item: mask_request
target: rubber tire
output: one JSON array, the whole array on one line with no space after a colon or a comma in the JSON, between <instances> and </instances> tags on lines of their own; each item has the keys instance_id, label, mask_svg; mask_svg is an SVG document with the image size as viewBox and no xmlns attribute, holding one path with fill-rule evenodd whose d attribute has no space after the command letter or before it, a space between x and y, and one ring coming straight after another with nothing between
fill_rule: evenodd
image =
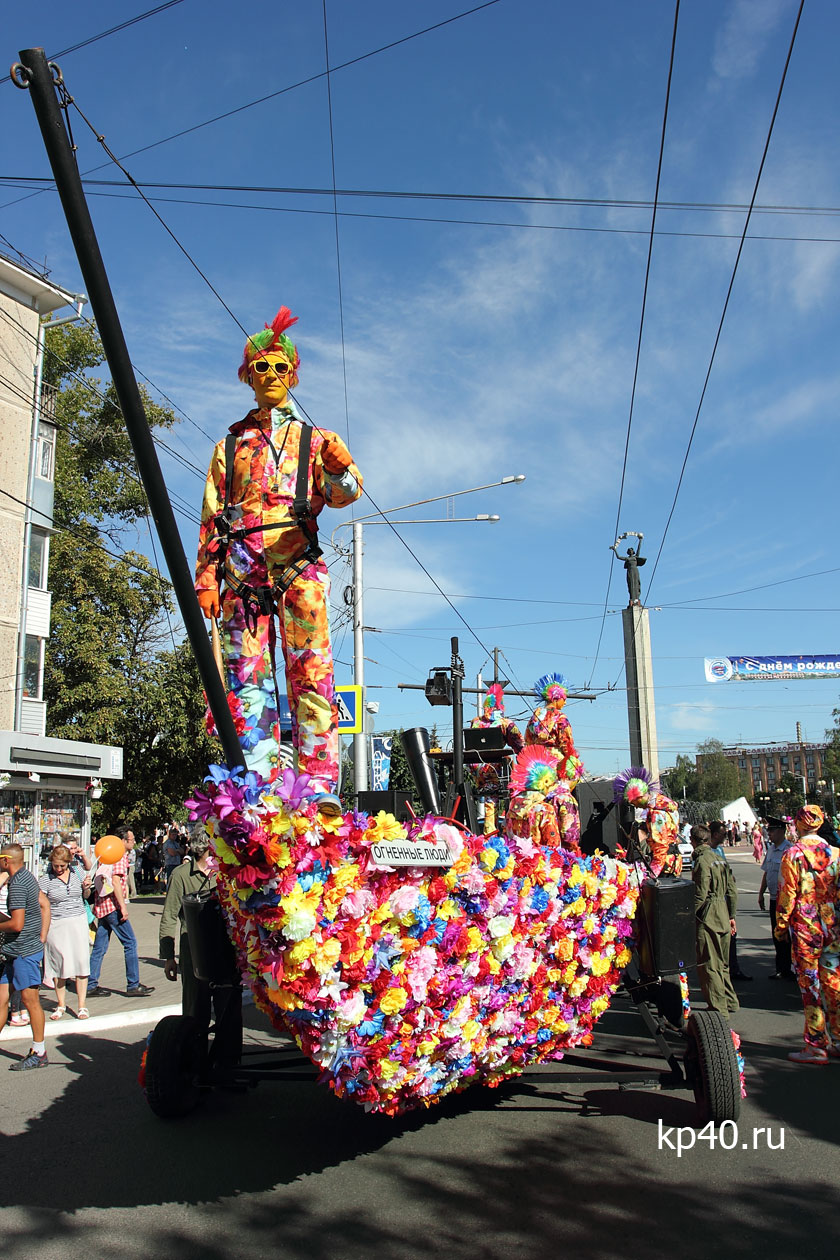
<instances>
[{"instance_id":1,"label":"rubber tire","mask_svg":"<svg viewBox=\"0 0 840 1260\"><path fill-rule=\"evenodd\" d=\"M688 1042L685 1059L686 1074L693 1089L698 1110L698 1122L703 1125L709 1122L719 1124L726 1120L738 1121L741 1100L739 1068L730 1026L719 1011L694 1011L688 1021L686 1031Z\"/></svg>"},{"instance_id":2,"label":"rubber tire","mask_svg":"<svg viewBox=\"0 0 840 1260\"><path fill-rule=\"evenodd\" d=\"M147 1050L145 1077L146 1098L151 1110L160 1118L182 1117L196 1108L204 1092L199 1084L207 1061L207 1040L193 1016L167 1016L160 1021L153 1031Z\"/></svg>"}]
</instances>

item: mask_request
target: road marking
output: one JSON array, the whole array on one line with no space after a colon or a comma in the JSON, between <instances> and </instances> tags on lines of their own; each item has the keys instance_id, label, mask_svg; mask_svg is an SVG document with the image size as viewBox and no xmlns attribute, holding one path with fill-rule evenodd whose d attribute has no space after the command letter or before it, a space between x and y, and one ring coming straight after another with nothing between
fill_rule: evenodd
<instances>
[{"instance_id":1,"label":"road marking","mask_svg":"<svg viewBox=\"0 0 840 1260\"><path fill-rule=\"evenodd\" d=\"M49 1038L60 1035L92 1033L120 1028L156 1023L165 1016L182 1014L181 1002L173 1005L118 1012L97 1016L93 1016L86 1020L79 1020L70 1016L58 1021L50 1021L48 1016L45 1027L45 1036ZM8 1026L0 1033L0 1044L16 1040L31 1040L31 1026Z\"/></svg>"}]
</instances>

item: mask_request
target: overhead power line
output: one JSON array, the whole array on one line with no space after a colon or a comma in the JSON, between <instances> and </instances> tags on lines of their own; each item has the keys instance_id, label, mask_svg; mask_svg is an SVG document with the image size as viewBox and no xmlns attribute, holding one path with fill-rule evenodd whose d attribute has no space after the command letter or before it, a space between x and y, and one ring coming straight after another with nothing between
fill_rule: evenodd
<instances>
[{"instance_id":1,"label":"overhead power line","mask_svg":"<svg viewBox=\"0 0 840 1260\"><path fill-rule=\"evenodd\" d=\"M138 186L154 190L227 192L334 198L382 199L505 204L532 206L548 205L575 208L591 208L643 210L672 211L691 211L721 214L735 213L741 214L749 210L749 203L731 203L635 199L534 195L379 189L336 188L309 186L264 185L142 180L137 181ZM840 216L840 207L766 203L757 203L752 210L753 215ZM2 175L0 183L38 183L54 188L54 180L48 176ZM89 173L81 176L86 187L121 187L121 181L91 178ZM129 152L123 160L136 155ZM101 164L96 171L108 164Z\"/></svg>"},{"instance_id":2,"label":"overhead power line","mask_svg":"<svg viewBox=\"0 0 840 1260\"><path fill-rule=\"evenodd\" d=\"M105 38L122 31L150 17L154 16L183 2L183 0L166 0L168 1L106 30L68 47L48 55L48 59L52 60L69 55ZM10 81L10 74L0 78L0 84Z\"/></svg>"},{"instance_id":3,"label":"overhead power line","mask_svg":"<svg viewBox=\"0 0 840 1260\"><path fill-rule=\"evenodd\" d=\"M663 161L679 16L679 0L676 0L671 44L656 177L640 315L631 391L614 531L613 537L617 540L622 506L639 370L656 222L657 209ZM605 624L616 555L615 551L610 551L608 577L601 621L592 668L587 686L591 683L598 662Z\"/></svg>"},{"instance_id":4,"label":"overhead power line","mask_svg":"<svg viewBox=\"0 0 840 1260\"><path fill-rule=\"evenodd\" d=\"M805 1L800 1L764 145L727 290L710 357L678 479L673 499L645 593L644 604L648 603L649 597L680 494L689 457L692 448L721 337L735 281L760 183L769 149ZM636 623L634 623L631 651L636 638ZM616 685L626 667L625 663L616 677Z\"/></svg>"}]
</instances>

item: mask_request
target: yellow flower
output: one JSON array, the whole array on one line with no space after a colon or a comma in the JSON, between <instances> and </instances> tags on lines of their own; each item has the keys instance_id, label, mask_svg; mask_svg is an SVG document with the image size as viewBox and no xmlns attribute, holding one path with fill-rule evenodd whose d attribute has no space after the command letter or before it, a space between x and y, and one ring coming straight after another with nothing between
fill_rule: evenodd
<instances>
[{"instance_id":1,"label":"yellow flower","mask_svg":"<svg viewBox=\"0 0 840 1260\"><path fill-rule=\"evenodd\" d=\"M375 840L401 840L406 838L406 831L402 824L397 821L393 814L380 810L366 834Z\"/></svg>"},{"instance_id":2,"label":"yellow flower","mask_svg":"<svg viewBox=\"0 0 840 1260\"><path fill-rule=\"evenodd\" d=\"M323 975L332 970L340 957L341 953L341 943L335 939L329 939L315 949L312 956L312 964L319 975Z\"/></svg>"},{"instance_id":3,"label":"yellow flower","mask_svg":"<svg viewBox=\"0 0 840 1260\"><path fill-rule=\"evenodd\" d=\"M271 1001L282 1009L287 1010L303 1007L303 1001L291 991L283 988L271 989L270 987L268 994Z\"/></svg>"},{"instance_id":4,"label":"yellow flower","mask_svg":"<svg viewBox=\"0 0 840 1260\"><path fill-rule=\"evenodd\" d=\"M426 1056L432 1053L439 1043L439 1038L433 1035L428 1035L424 1040L419 1043L417 1048L419 1056Z\"/></svg>"},{"instance_id":5,"label":"yellow flower","mask_svg":"<svg viewBox=\"0 0 840 1260\"><path fill-rule=\"evenodd\" d=\"M354 862L346 865L341 865L332 869L332 882L335 887L343 891L356 885L359 881L359 867Z\"/></svg>"},{"instance_id":6,"label":"yellow flower","mask_svg":"<svg viewBox=\"0 0 840 1260\"><path fill-rule=\"evenodd\" d=\"M617 967L622 968L626 966L629 962L631 957L631 952L628 948L624 948L617 952L615 960Z\"/></svg>"},{"instance_id":7,"label":"yellow flower","mask_svg":"<svg viewBox=\"0 0 840 1260\"><path fill-rule=\"evenodd\" d=\"M579 996L585 991L587 983L587 978L583 976L579 976L571 982L568 989L569 995L575 997Z\"/></svg>"},{"instance_id":8,"label":"yellow flower","mask_svg":"<svg viewBox=\"0 0 840 1260\"><path fill-rule=\"evenodd\" d=\"M481 1031L481 1024L473 1019L465 1023L462 1030L462 1039L467 1042L472 1042Z\"/></svg>"},{"instance_id":9,"label":"yellow flower","mask_svg":"<svg viewBox=\"0 0 840 1260\"><path fill-rule=\"evenodd\" d=\"M379 1062L379 1073L384 1080L390 1080L398 1070L401 1065L393 1060L383 1058Z\"/></svg>"},{"instance_id":10,"label":"yellow flower","mask_svg":"<svg viewBox=\"0 0 840 1260\"><path fill-rule=\"evenodd\" d=\"M594 917L590 915L584 921L583 926L583 930L586 935L590 935L594 930L596 925L596 921Z\"/></svg>"},{"instance_id":11,"label":"yellow flower","mask_svg":"<svg viewBox=\"0 0 840 1260\"><path fill-rule=\"evenodd\" d=\"M287 964L298 967L302 966L309 958L315 950L316 946L315 942L309 937L290 946L285 954Z\"/></svg>"},{"instance_id":12,"label":"yellow flower","mask_svg":"<svg viewBox=\"0 0 840 1260\"><path fill-rule=\"evenodd\" d=\"M452 918L460 915L461 911L459 906L448 898L438 905L437 916L447 921Z\"/></svg>"},{"instance_id":13,"label":"yellow flower","mask_svg":"<svg viewBox=\"0 0 840 1260\"><path fill-rule=\"evenodd\" d=\"M571 887L575 887L580 884L583 878L583 873L580 867L575 866L572 871L568 879L568 883Z\"/></svg>"},{"instance_id":14,"label":"yellow flower","mask_svg":"<svg viewBox=\"0 0 840 1260\"><path fill-rule=\"evenodd\" d=\"M606 997L600 997L593 1000L590 1010L592 1015L596 1017L596 1018L606 1011L609 1005L609 999Z\"/></svg>"},{"instance_id":15,"label":"yellow flower","mask_svg":"<svg viewBox=\"0 0 840 1260\"><path fill-rule=\"evenodd\" d=\"M408 997L407 991L399 985L386 991L380 1001L380 1008L383 1013L387 1015L395 1014L402 1010L406 1004Z\"/></svg>"},{"instance_id":16,"label":"yellow flower","mask_svg":"<svg viewBox=\"0 0 840 1260\"><path fill-rule=\"evenodd\" d=\"M215 836L213 844L214 848L221 861L227 865L231 866L235 866L239 865L238 859L234 853L219 836Z\"/></svg>"}]
</instances>

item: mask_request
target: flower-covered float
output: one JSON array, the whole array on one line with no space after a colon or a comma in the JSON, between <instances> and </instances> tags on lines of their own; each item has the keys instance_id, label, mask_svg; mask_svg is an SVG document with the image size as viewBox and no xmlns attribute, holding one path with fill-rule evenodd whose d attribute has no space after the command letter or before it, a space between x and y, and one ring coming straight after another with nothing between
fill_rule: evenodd
<instances>
[{"instance_id":1,"label":"flower-covered float","mask_svg":"<svg viewBox=\"0 0 840 1260\"><path fill-rule=\"evenodd\" d=\"M254 773L213 767L204 790L188 803L193 817L207 821L218 862L218 888L245 982L276 1028L290 1034L336 1094L388 1115L431 1104L473 1083L494 1085L536 1063L561 1058L567 1048L590 1043L594 1024L607 1007L630 955L629 940L639 889L634 870L620 859L580 854L570 813L575 804L565 781L558 779L556 753L530 747L520 755L512 784L515 802L509 834L474 835L440 817L426 816L405 827L389 814L345 813L330 817L319 812L305 776L286 770L269 784Z\"/></svg>"}]
</instances>

